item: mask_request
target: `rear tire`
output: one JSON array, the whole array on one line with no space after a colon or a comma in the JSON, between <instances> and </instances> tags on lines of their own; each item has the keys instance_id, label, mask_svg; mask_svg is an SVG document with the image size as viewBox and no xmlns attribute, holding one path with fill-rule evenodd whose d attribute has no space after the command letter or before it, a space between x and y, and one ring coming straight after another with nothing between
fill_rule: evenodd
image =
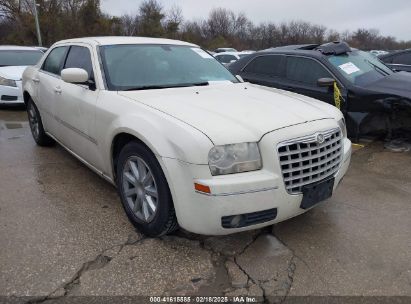
<instances>
[{"instance_id":1,"label":"rear tire","mask_svg":"<svg viewBox=\"0 0 411 304\"><path fill-rule=\"evenodd\" d=\"M33 138L37 144L37 145L42 146L50 146L54 145L55 141L45 133L42 122L40 114L37 108L31 98L28 102L27 107L28 118L31 131Z\"/></svg>"},{"instance_id":2,"label":"rear tire","mask_svg":"<svg viewBox=\"0 0 411 304\"><path fill-rule=\"evenodd\" d=\"M145 235L152 237L158 237L172 232L178 228L174 207L168 184L160 165L152 152L144 145L136 141L132 141L124 146L119 155L117 165L116 180L119 194L125 211L129 219L135 227Z\"/></svg>"}]
</instances>

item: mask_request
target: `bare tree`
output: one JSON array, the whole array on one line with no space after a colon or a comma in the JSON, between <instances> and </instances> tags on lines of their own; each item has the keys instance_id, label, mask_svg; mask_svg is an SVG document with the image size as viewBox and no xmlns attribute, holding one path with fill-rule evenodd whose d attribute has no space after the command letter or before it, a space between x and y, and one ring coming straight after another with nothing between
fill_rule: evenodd
<instances>
[{"instance_id":1,"label":"bare tree","mask_svg":"<svg viewBox=\"0 0 411 304\"><path fill-rule=\"evenodd\" d=\"M330 41L343 40L355 47L366 50L375 49L399 49L411 47L411 41L397 41L393 36L384 36L374 29L359 29L353 32L348 31L338 32L334 30L328 30L325 26L313 24L303 21L294 21L279 23L270 22L255 24L250 21L244 13L237 14L227 8L214 8L206 19L184 21L181 8L175 6L166 12L158 0L145 0L138 6L138 13L125 15L118 18L102 13L99 0L38 0L42 36L46 45L50 45L58 40L73 37L96 35L115 35L167 37L189 41L211 49L224 46L242 49L263 49L282 45L312 43L318 44ZM33 14L33 0L0 0L0 43L9 43L33 45L37 42Z\"/></svg>"},{"instance_id":2,"label":"bare tree","mask_svg":"<svg viewBox=\"0 0 411 304\"><path fill-rule=\"evenodd\" d=\"M127 14L120 17L121 29L121 34L127 36L134 36L138 34L139 26L139 16L137 15L131 15Z\"/></svg>"},{"instance_id":3,"label":"bare tree","mask_svg":"<svg viewBox=\"0 0 411 304\"><path fill-rule=\"evenodd\" d=\"M223 8L218 8L212 10L209 15L208 22L207 20L209 34L214 37L218 37L219 36L227 38L231 35L234 29L235 16L233 12L227 9Z\"/></svg>"},{"instance_id":4,"label":"bare tree","mask_svg":"<svg viewBox=\"0 0 411 304\"><path fill-rule=\"evenodd\" d=\"M165 17L164 10L160 3L156 0L146 0L139 6L140 32L139 34L147 36L163 36L165 31L162 23Z\"/></svg>"},{"instance_id":5,"label":"bare tree","mask_svg":"<svg viewBox=\"0 0 411 304\"><path fill-rule=\"evenodd\" d=\"M177 38L180 28L183 22L183 16L181 7L175 5L167 12L166 16L166 20L164 26L166 30L167 35L171 38Z\"/></svg>"}]
</instances>

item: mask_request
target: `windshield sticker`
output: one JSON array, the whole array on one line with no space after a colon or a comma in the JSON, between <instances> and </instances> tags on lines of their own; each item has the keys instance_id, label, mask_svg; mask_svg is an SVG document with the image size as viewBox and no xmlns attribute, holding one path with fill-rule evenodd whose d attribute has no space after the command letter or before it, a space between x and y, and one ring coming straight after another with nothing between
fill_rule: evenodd
<instances>
[{"instance_id":1,"label":"windshield sticker","mask_svg":"<svg viewBox=\"0 0 411 304\"><path fill-rule=\"evenodd\" d=\"M350 62L343 64L338 67L345 72L345 73L349 75L354 73L360 71L360 70L356 65L351 62Z\"/></svg>"},{"instance_id":2,"label":"windshield sticker","mask_svg":"<svg viewBox=\"0 0 411 304\"><path fill-rule=\"evenodd\" d=\"M191 48L191 49L203 58L209 59L214 57L212 57L212 56L203 50L199 48Z\"/></svg>"}]
</instances>

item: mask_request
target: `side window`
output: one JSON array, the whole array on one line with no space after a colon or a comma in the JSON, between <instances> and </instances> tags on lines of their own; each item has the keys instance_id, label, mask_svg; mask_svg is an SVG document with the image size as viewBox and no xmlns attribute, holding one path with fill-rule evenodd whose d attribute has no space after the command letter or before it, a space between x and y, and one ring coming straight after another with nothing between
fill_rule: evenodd
<instances>
[{"instance_id":1,"label":"side window","mask_svg":"<svg viewBox=\"0 0 411 304\"><path fill-rule=\"evenodd\" d=\"M47 57L43 64L42 69L43 70L50 73L57 75L60 75L62 67L62 66L66 53L68 47L64 46L65 47L57 47L53 49Z\"/></svg>"},{"instance_id":2,"label":"side window","mask_svg":"<svg viewBox=\"0 0 411 304\"><path fill-rule=\"evenodd\" d=\"M411 65L411 52L404 52L404 53L393 56L393 62L394 64L398 64Z\"/></svg>"},{"instance_id":3,"label":"side window","mask_svg":"<svg viewBox=\"0 0 411 304\"><path fill-rule=\"evenodd\" d=\"M216 58L219 62L223 62L224 56L225 55L219 55L221 56L216 56Z\"/></svg>"},{"instance_id":4,"label":"side window","mask_svg":"<svg viewBox=\"0 0 411 304\"><path fill-rule=\"evenodd\" d=\"M379 59L385 63L391 64L392 62L393 64L393 60L394 56L388 56L390 57L381 58Z\"/></svg>"},{"instance_id":5,"label":"side window","mask_svg":"<svg viewBox=\"0 0 411 304\"><path fill-rule=\"evenodd\" d=\"M65 63L64 68L80 68L85 70L88 72L89 78L90 80L94 80L94 76L92 64L91 55L89 49L85 47L77 46L71 46Z\"/></svg>"},{"instance_id":6,"label":"side window","mask_svg":"<svg viewBox=\"0 0 411 304\"><path fill-rule=\"evenodd\" d=\"M229 63L233 60L237 60L237 58L235 56L231 55L220 55L222 56L218 56L218 60L222 63Z\"/></svg>"},{"instance_id":7,"label":"side window","mask_svg":"<svg viewBox=\"0 0 411 304\"><path fill-rule=\"evenodd\" d=\"M250 73L266 75L278 77L284 77L284 61L285 57L281 55L269 55L263 56L256 57L253 61L248 64L244 70L245 72Z\"/></svg>"},{"instance_id":8,"label":"side window","mask_svg":"<svg viewBox=\"0 0 411 304\"><path fill-rule=\"evenodd\" d=\"M286 76L289 80L306 84L314 86L317 86L317 82L319 78L327 78L332 77L328 71L319 63L312 59L299 57L287 57L286 72Z\"/></svg>"}]
</instances>

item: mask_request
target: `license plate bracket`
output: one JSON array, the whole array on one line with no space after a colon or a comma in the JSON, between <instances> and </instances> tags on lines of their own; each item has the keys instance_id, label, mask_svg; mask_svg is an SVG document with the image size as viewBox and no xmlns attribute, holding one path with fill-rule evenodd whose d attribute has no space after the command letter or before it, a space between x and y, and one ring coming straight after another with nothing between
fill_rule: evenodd
<instances>
[{"instance_id":1,"label":"license plate bracket","mask_svg":"<svg viewBox=\"0 0 411 304\"><path fill-rule=\"evenodd\" d=\"M301 203L300 208L304 209L308 209L312 207L320 202L325 200L332 196L333 189L335 178L332 178L315 183L303 186L302 189L303 194L303 198Z\"/></svg>"}]
</instances>

